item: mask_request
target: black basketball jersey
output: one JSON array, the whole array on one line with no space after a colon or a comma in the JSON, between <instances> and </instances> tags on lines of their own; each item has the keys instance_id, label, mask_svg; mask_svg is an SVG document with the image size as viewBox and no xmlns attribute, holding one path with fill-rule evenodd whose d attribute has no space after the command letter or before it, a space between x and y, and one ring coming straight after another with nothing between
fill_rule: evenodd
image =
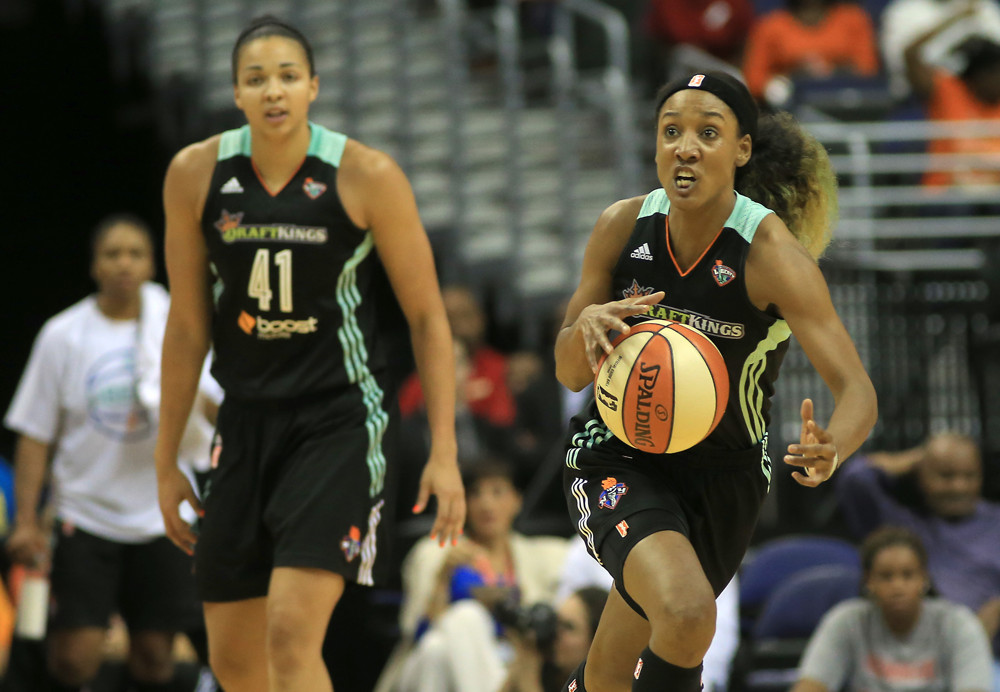
<instances>
[{"instance_id":1,"label":"black basketball jersey","mask_svg":"<svg viewBox=\"0 0 1000 692\"><path fill-rule=\"evenodd\" d=\"M337 172L348 137L311 123L311 140L304 163L280 191L268 191L251 162L251 134L249 126L223 133L202 221L214 283L212 289L215 309L211 328L215 353L212 372L228 396L249 401L290 399L358 385L372 414L379 417L383 396L375 378L385 366L376 342L376 317L371 288L379 267L371 232L355 226L346 213L336 190Z\"/></svg>"},{"instance_id":2,"label":"black basketball jersey","mask_svg":"<svg viewBox=\"0 0 1000 692\"><path fill-rule=\"evenodd\" d=\"M735 207L715 239L692 267L678 268L669 245L668 215L670 202L664 190L659 188L647 196L641 208L633 231L615 267L613 274L613 300L664 290L665 298L645 315L627 320L632 323L650 318L673 320L698 329L714 342L723 356L729 373L729 399L722 420L708 438L697 446L708 449L746 449L763 439L769 422L769 408L779 367L789 343L790 331L786 322L760 310L750 302L745 283L745 265L750 246L760 222L771 210L737 193ZM583 413L575 418L571 444L582 447L609 446L628 455L635 451L612 436L600 419L592 400Z\"/></svg>"}]
</instances>

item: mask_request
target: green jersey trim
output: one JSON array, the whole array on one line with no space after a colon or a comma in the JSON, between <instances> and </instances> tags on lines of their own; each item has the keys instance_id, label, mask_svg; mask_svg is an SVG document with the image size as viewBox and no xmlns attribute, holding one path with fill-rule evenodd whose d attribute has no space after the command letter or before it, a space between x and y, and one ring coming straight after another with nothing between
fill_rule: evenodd
<instances>
[{"instance_id":1,"label":"green jersey trim","mask_svg":"<svg viewBox=\"0 0 1000 692\"><path fill-rule=\"evenodd\" d=\"M251 153L251 141L249 125L245 125L240 128L223 132L220 140L217 158L218 162L240 155L250 157Z\"/></svg>"},{"instance_id":2,"label":"green jersey trim","mask_svg":"<svg viewBox=\"0 0 1000 692\"><path fill-rule=\"evenodd\" d=\"M737 192L735 205L724 225L737 231L748 243L752 241L761 220L773 211L766 207ZM659 213L665 215L669 215L670 201L664 189L659 188L650 192L646 197L639 212L637 219L639 219Z\"/></svg>"},{"instance_id":3,"label":"green jersey trim","mask_svg":"<svg viewBox=\"0 0 1000 692\"><path fill-rule=\"evenodd\" d=\"M347 136L330 130L314 123L310 123L311 133L311 138L307 156L313 156L335 167L339 168L347 140Z\"/></svg>"},{"instance_id":4,"label":"green jersey trim","mask_svg":"<svg viewBox=\"0 0 1000 692\"><path fill-rule=\"evenodd\" d=\"M757 444L766 434L763 412L764 392L760 385L760 379L765 372L768 355L791 336L791 331L785 320L777 320L768 330L767 335L759 343L757 347L747 358L742 369L739 386L740 404L742 414L753 444Z\"/></svg>"},{"instance_id":5,"label":"green jersey trim","mask_svg":"<svg viewBox=\"0 0 1000 692\"><path fill-rule=\"evenodd\" d=\"M350 383L360 386L367 414L365 424L368 435L368 448L366 460L370 478L369 495L374 498L383 491L386 471L386 461L382 446L383 440L388 424L388 415L383 406L384 394L368 367L368 354L356 314L363 299L357 285L357 267L371 252L374 247L372 234L367 232L349 260L345 262L337 283L336 298L343 315L342 324L337 333L344 354L345 366Z\"/></svg>"}]
</instances>

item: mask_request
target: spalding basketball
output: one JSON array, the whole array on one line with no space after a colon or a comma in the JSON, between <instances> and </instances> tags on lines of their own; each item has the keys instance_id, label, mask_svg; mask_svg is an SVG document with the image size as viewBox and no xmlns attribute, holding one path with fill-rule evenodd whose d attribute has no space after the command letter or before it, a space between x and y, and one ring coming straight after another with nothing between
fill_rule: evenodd
<instances>
[{"instance_id":1,"label":"spalding basketball","mask_svg":"<svg viewBox=\"0 0 1000 692\"><path fill-rule=\"evenodd\" d=\"M673 453L687 449L704 440L719 423L726 407L729 390L728 372L718 348L701 331L670 320L651 319L632 326L629 333L618 336L612 343L614 350L602 359L595 381L595 396L602 419L615 436L636 449L653 453Z\"/></svg>"}]
</instances>

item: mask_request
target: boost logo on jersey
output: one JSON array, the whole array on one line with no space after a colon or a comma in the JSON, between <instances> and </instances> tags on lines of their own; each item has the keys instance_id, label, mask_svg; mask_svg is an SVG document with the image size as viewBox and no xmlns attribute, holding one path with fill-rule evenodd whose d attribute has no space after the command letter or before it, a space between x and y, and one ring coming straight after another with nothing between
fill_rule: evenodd
<instances>
[{"instance_id":1,"label":"boost logo on jersey","mask_svg":"<svg viewBox=\"0 0 1000 692\"><path fill-rule=\"evenodd\" d=\"M258 339L265 340L284 338L290 338L294 334L309 334L317 331L318 319L314 317L298 320L287 319L281 320L269 320L258 315L257 317L252 316L245 311L242 311L237 321L239 327L248 335L256 335Z\"/></svg>"}]
</instances>

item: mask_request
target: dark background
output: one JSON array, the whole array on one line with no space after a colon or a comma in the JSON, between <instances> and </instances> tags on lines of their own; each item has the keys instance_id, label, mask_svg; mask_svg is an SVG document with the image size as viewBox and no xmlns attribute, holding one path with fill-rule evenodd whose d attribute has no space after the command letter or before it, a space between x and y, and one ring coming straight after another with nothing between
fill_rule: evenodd
<instances>
[{"instance_id":1,"label":"dark background","mask_svg":"<svg viewBox=\"0 0 1000 692\"><path fill-rule=\"evenodd\" d=\"M6 57L0 108L0 129L5 140L0 165L5 180L2 189L2 244L4 334L0 341L0 405L5 413L36 335L44 321L94 289L89 276L89 233L99 219L112 212L130 211L149 221L159 244L163 228L160 188L173 143L158 135L153 96L139 64L120 61L113 68L108 37L98 4L81 0L3 0L0 4L0 41ZM0 455L11 458L15 437L4 428L0 441ZM161 256L157 279L165 280Z\"/></svg>"}]
</instances>

